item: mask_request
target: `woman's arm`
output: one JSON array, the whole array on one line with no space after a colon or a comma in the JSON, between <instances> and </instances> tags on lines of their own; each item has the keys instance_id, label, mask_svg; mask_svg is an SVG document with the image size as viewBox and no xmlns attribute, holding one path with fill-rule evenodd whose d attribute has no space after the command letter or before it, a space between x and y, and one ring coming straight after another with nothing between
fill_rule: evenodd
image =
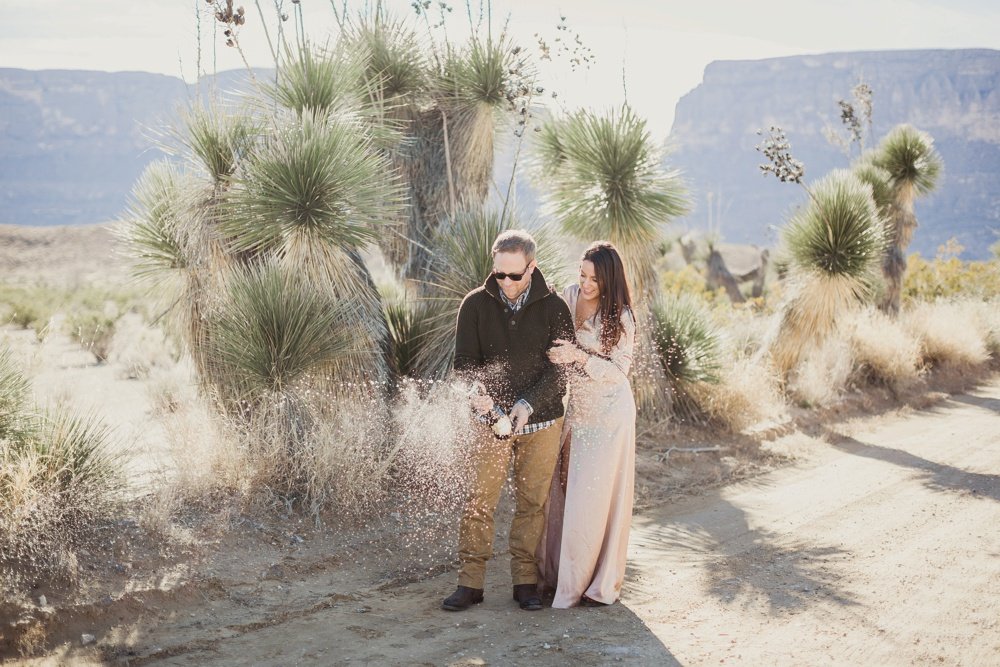
<instances>
[{"instance_id":1,"label":"woman's arm","mask_svg":"<svg viewBox=\"0 0 1000 667\"><path fill-rule=\"evenodd\" d=\"M621 321L623 330L619 339L606 356L588 351L588 357L582 365L583 372L594 381L617 383L627 378L633 361L636 325L632 312L627 309L622 314Z\"/></svg>"}]
</instances>

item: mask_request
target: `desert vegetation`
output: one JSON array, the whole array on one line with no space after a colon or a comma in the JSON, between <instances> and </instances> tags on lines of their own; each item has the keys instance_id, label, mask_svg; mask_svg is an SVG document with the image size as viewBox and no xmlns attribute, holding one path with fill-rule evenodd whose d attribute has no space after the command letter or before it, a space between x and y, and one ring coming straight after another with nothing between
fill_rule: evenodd
<instances>
[{"instance_id":1,"label":"desert vegetation","mask_svg":"<svg viewBox=\"0 0 1000 667\"><path fill-rule=\"evenodd\" d=\"M108 429L87 416L39 408L31 401L30 376L0 341L0 591L27 600L33 583L54 574L75 581L74 550L116 519L129 516L169 540L188 507L211 507L303 517L315 525L346 525L358 517L407 511L418 520L447 522L463 496L467 389L450 380L455 316L462 297L490 274L490 244L501 230L526 227L539 239L539 266L560 287L574 280L572 244L606 238L621 248L637 299L642 335L635 373L644 448L664 449L678 429L698 429L719 441L766 426L819 417L820 409L882 391L895 401L931 385L941 374L971 382L1000 362L1000 261L962 262L952 246L932 260L904 255L915 225L914 199L932 189L941 167L930 137L910 127L897 128L870 152L861 151L861 123L850 116L860 155L852 166L808 183L779 127L765 140L766 172L804 187L804 203L782 229L782 276L770 275L761 295L734 304L723 289L710 287L705 263L678 259L679 232L669 224L688 207L688 194L640 119L630 108L543 114L535 104L545 89L534 77L530 52L470 16L471 38L456 44L432 29L425 4L417 3L416 22L378 10L354 15L336 13L340 39L323 47L276 33L274 80L254 82L241 98L200 100L184 113L172 140L177 159L153 164L136 184L118 234L137 282L116 291L61 290L47 285L0 284L0 314L9 329L33 328L38 342L56 328L128 378L149 382L153 407L170 441L171 461L150 489L126 489L123 458ZM494 173L494 142L514 142L523 168L539 182L545 209L535 219L509 201L513 174ZM217 19L234 30L247 19L229 9ZM300 3L294 3L293 27L302 21Z\"/></svg>"}]
</instances>

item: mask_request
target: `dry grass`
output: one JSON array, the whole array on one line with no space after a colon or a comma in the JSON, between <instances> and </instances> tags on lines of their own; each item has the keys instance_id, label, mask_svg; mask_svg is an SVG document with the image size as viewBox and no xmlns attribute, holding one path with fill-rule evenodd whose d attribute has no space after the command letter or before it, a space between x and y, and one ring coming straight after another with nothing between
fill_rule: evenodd
<instances>
[{"instance_id":1,"label":"dry grass","mask_svg":"<svg viewBox=\"0 0 1000 667\"><path fill-rule=\"evenodd\" d=\"M1000 361L1000 297L995 297L988 301L973 301L970 306L978 324L978 329L982 333L987 350L994 361Z\"/></svg>"},{"instance_id":2,"label":"dry grass","mask_svg":"<svg viewBox=\"0 0 1000 667\"><path fill-rule=\"evenodd\" d=\"M154 369L166 370L175 366L179 358L179 353L174 342L166 334L162 328L150 326L138 313L130 312L121 317L116 326L113 339L110 344L110 354L107 360L120 369L120 376L129 379L142 379L149 378Z\"/></svg>"},{"instance_id":3,"label":"dry grass","mask_svg":"<svg viewBox=\"0 0 1000 667\"><path fill-rule=\"evenodd\" d=\"M724 367L718 384L698 383L687 386L687 392L712 423L717 424L727 431L738 433L763 422L780 420L785 410L784 400L780 390L779 378L769 366L751 358L742 358Z\"/></svg>"},{"instance_id":4,"label":"dry grass","mask_svg":"<svg viewBox=\"0 0 1000 667\"><path fill-rule=\"evenodd\" d=\"M853 368L851 349L847 341L840 335L834 333L808 351L789 377L787 387L788 397L803 407L825 407L837 402L846 386Z\"/></svg>"},{"instance_id":5,"label":"dry grass","mask_svg":"<svg viewBox=\"0 0 1000 667\"><path fill-rule=\"evenodd\" d=\"M898 321L873 308L869 308L852 314L846 323L844 330L850 345L855 365L855 373L858 379L867 382L884 385L897 392L912 386L920 378L922 362L919 341Z\"/></svg>"},{"instance_id":6,"label":"dry grass","mask_svg":"<svg viewBox=\"0 0 1000 667\"><path fill-rule=\"evenodd\" d=\"M941 301L932 303L926 302L913 305L903 313L901 320L905 329L919 341L922 362L929 367L947 367L959 369L971 369L984 365L989 357L986 344L987 334L984 330L983 321L978 314L978 306L971 302L956 302Z\"/></svg>"}]
</instances>

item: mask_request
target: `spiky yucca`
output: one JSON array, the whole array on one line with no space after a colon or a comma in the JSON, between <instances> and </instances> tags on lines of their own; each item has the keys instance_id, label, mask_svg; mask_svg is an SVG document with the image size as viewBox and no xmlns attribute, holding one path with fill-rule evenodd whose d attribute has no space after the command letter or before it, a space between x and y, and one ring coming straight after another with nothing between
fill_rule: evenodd
<instances>
[{"instance_id":1,"label":"spiky yucca","mask_svg":"<svg viewBox=\"0 0 1000 667\"><path fill-rule=\"evenodd\" d=\"M348 335L350 308L283 267L275 259L255 265L236 268L226 281L226 292L210 322L212 357L223 375L233 380L226 385L236 389L235 399L253 402L295 391L309 375L322 375L340 358L349 352L351 341Z\"/></svg>"},{"instance_id":2,"label":"spiky yucca","mask_svg":"<svg viewBox=\"0 0 1000 667\"><path fill-rule=\"evenodd\" d=\"M0 350L0 440L16 437L19 421L19 417L25 405L29 389L29 384L27 380L17 367L9 348L5 347Z\"/></svg>"},{"instance_id":3,"label":"spiky yucca","mask_svg":"<svg viewBox=\"0 0 1000 667\"><path fill-rule=\"evenodd\" d=\"M190 267L193 262L189 247L190 226L188 193L195 189L189 178L180 172L173 163L163 160L148 165L133 188L126 214L121 236L126 245L133 262L132 271L137 277L156 281Z\"/></svg>"},{"instance_id":4,"label":"spiky yucca","mask_svg":"<svg viewBox=\"0 0 1000 667\"><path fill-rule=\"evenodd\" d=\"M880 143L871 159L871 163L889 173L893 202L889 231L890 241L886 248L883 263L883 274L886 284L886 290L880 306L883 311L893 315L898 314L903 280L906 268L905 252L910 243L917 224L914 207L916 197L925 195L935 189L944 164L934 147L932 136L903 123L895 127Z\"/></svg>"},{"instance_id":5,"label":"spiky yucca","mask_svg":"<svg viewBox=\"0 0 1000 667\"><path fill-rule=\"evenodd\" d=\"M124 485L121 456L117 454L109 430L94 419L77 417L63 412L40 414L26 402L27 380L14 363L8 349L0 351L0 590L6 594L9 589L23 593L22 584L31 584L39 578L50 579L74 559L66 557L81 539L91 535L94 522L110 515L117 508Z\"/></svg>"},{"instance_id":6,"label":"spiky yucca","mask_svg":"<svg viewBox=\"0 0 1000 667\"><path fill-rule=\"evenodd\" d=\"M386 220L391 218L400 204L399 188L394 184L387 160L374 151L362 125L347 117L307 117L283 127L244 161L242 173L226 196L225 204L218 212L218 223L232 252L285 254L296 244L306 243L354 250L379 237Z\"/></svg>"},{"instance_id":7,"label":"spiky yucca","mask_svg":"<svg viewBox=\"0 0 1000 667\"><path fill-rule=\"evenodd\" d=\"M275 83L268 86L266 93L279 105L294 112L298 116L319 116L346 109L358 109L360 92L359 87L361 61L357 54L341 48L320 50L306 44L296 49L286 48L278 64Z\"/></svg>"},{"instance_id":8,"label":"spiky yucca","mask_svg":"<svg viewBox=\"0 0 1000 667\"><path fill-rule=\"evenodd\" d=\"M198 166L205 171L216 185L222 185L224 181L233 175L242 157L250 151L260 132L259 122L246 113L212 105L207 107L193 106L183 114L183 129L178 138L187 149L190 157L194 158Z\"/></svg>"},{"instance_id":9,"label":"spiky yucca","mask_svg":"<svg viewBox=\"0 0 1000 667\"><path fill-rule=\"evenodd\" d=\"M345 51L356 53L361 67L362 79L360 83L361 90L367 91L373 101L381 101L390 110L401 105L420 102L426 99L430 82L431 68L426 56L427 50L411 25L404 21L379 13L373 16L361 16L346 25L342 45Z\"/></svg>"},{"instance_id":10,"label":"spiky yucca","mask_svg":"<svg viewBox=\"0 0 1000 667\"><path fill-rule=\"evenodd\" d=\"M805 348L829 332L834 326L837 315L869 293L886 241L884 223L880 217L872 196L872 188L847 170L835 170L811 188L809 203L790 220L782 235L789 256L793 281L790 298L781 310L779 328L770 347L771 357L783 377L797 362Z\"/></svg>"},{"instance_id":11,"label":"spiky yucca","mask_svg":"<svg viewBox=\"0 0 1000 667\"><path fill-rule=\"evenodd\" d=\"M538 154L541 172L552 185L546 202L566 232L584 241L609 240L621 251L635 296L641 299L655 293L656 285L653 255L661 243L663 226L671 219L686 212L688 204L678 174L662 168L661 153L654 147L645 122L627 106L603 116L582 110L564 119L551 121L541 130Z\"/></svg>"},{"instance_id":12,"label":"spiky yucca","mask_svg":"<svg viewBox=\"0 0 1000 667\"><path fill-rule=\"evenodd\" d=\"M651 306L653 333L662 366L677 390L683 385L701 382L718 383L721 367L720 332L704 305L695 299L683 294L657 298Z\"/></svg>"}]
</instances>

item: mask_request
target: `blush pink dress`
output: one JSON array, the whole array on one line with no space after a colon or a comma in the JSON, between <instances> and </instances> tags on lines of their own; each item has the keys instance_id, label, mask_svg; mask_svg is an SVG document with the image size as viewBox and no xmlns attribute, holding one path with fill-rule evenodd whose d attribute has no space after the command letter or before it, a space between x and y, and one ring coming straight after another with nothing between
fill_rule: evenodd
<instances>
[{"instance_id":1,"label":"blush pink dress","mask_svg":"<svg viewBox=\"0 0 1000 667\"><path fill-rule=\"evenodd\" d=\"M546 513L546 526L538 551L539 567L543 586L555 589L553 608L568 608L577 605L584 595L595 601L610 604L618 600L624 578L634 492L636 407L628 376L632 363L636 324L630 311L621 316L624 333L609 354L602 355L599 342L600 328L598 316L584 323L576 331L577 342L592 354L583 368L584 373L570 378L569 398L562 436L562 450L552 482ZM579 285L572 285L562 292L571 312L575 313L579 290Z\"/></svg>"}]
</instances>

